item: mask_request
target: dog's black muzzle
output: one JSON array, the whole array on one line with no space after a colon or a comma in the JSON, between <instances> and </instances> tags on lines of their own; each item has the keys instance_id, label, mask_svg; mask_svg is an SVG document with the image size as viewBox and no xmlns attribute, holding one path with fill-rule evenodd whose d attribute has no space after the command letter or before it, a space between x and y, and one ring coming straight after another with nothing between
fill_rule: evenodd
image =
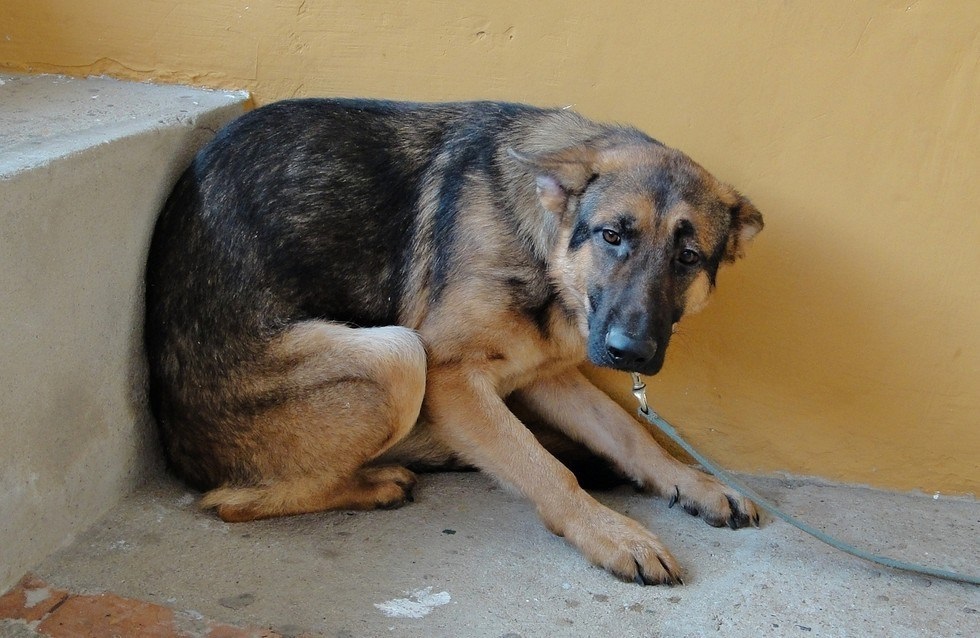
<instances>
[{"instance_id":1,"label":"dog's black muzzle","mask_svg":"<svg viewBox=\"0 0 980 638\"><path fill-rule=\"evenodd\" d=\"M620 326L611 326L603 336L597 335L590 340L588 356L592 363L604 367L647 375L653 375L659 372L663 366L668 337L660 341L648 336L641 338L634 337Z\"/></svg>"},{"instance_id":2,"label":"dog's black muzzle","mask_svg":"<svg viewBox=\"0 0 980 638\"><path fill-rule=\"evenodd\" d=\"M651 338L638 339L627 334L625 330L614 326L607 332L605 340L606 351L609 357L616 365L633 372L639 367L644 367L654 360L658 350L658 343Z\"/></svg>"}]
</instances>

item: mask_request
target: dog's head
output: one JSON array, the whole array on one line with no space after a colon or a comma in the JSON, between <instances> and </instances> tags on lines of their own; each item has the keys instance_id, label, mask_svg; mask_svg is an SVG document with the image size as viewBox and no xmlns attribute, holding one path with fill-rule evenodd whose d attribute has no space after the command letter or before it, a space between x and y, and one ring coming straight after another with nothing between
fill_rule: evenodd
<instances>
[{"instance_id":1,"label":"dog's head","mask_svg":"<svg viewBox=\"0 0 980 638\"><path fill-rule=\"evenodd\" d=\"M740 258L746 243L764 227L760 212L733 188L721 182L681 152L665 146L636 132L623 136L532 156L511 150L511 155L532 170L540 203L558 218L558 243L551 257L551 274L559 284L565 305L575 311L587 340L588 357L596 365L655 375L661 368L673 328L682 316L701 310L713 288L720 265Z\"/></svg>"}]
</instances>

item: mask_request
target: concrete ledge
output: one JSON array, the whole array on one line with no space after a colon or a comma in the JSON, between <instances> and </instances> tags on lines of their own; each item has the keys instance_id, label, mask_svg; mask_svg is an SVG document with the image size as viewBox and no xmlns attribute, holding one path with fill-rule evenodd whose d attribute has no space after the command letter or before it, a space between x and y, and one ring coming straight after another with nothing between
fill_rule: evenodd
<instances>
[{"instance_id":1,"label":"concrete ledge","mask_svg":"<svg viewBox=\"0 0 980 638\"><path fill-rule=\"evenodd\" d=\"M0 347L0 555L0 590L6 589L25 571L93 523L156 466L155 437L145 410L142 347L142 285L145 255L155 217L177 176L195 152L224 122L243 112L247 94L122 82L101 78L81 80L54 76L0 76L0 288L4 296L0 316L4 337Z\"/></svg>"},{"instance_id":2,"label":"concrete ledge","mask_svg":"<svg viewBox=\"0 0 980 638\"><path fill-rule=\"evenodd\" d=\"M212 128L228 119L228 109L239 114L249 96L245 92L208 91L180 86L164 86L118 81L108 78L79 79L53 75L27 76L0 75L0 178L124 138L162 129Z\"/></svg>"}]
</instances>

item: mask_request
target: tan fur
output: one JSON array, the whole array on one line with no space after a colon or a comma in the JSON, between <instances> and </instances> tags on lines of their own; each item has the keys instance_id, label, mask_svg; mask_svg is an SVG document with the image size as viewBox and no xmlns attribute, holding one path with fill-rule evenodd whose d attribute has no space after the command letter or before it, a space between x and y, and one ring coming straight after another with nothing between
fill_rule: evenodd
<instances>
[{"instance_id":1,"label":"tan fur","mask_svg":"<svg viewBox=\"0 0 980 638\"><path fill-rule=\"evenodd\" d=\"M710 296L711 288L708 276L704 273L699 273L692 284L688 288L684 294L685 314L690 315L701 311L707 304Z\"/></svg>"},{"instance_id":2,"label":"tan fur","mask_svg":"<svg viewBox=\"0 0 980 638\"><path fill-rule=\"evenodd\" d=\"M271 369L248 389L254 397L271 388L288 389L288 399L257 414L251 422L251 435L224 449L224 456L246 457L254 480L252 486L224 486L208 492L200 502L204 508L215 508L225 521L241 521L332 509L367 509L396 506L404 502L416 480L405 468L364 468L365 464L379 456L407 435L417 421L425 389L426 366L424 349L416 333L401 327L355 329L326 322L312 321L296 325L270 346L266 358Z\"/></svg>"}]
</instances>

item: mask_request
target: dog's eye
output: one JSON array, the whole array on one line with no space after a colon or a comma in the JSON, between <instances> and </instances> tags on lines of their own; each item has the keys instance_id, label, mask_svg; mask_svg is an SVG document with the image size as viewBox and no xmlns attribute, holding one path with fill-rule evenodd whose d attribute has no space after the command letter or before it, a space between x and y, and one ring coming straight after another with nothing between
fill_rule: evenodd
<instances>
[{"instance_id":1,"label":"dog's eye","mask_svg":"<svg viewBox=\"0 0 980 638\"><path fill-rule=\"evenodd\" d=\"M684 265L688 266L692 266L698 263L700 259L700 255L692 249L683 249L678 256L678 261Z\"/></svg>"},{"instance_id":2,"label":"dog's eye","mask_svg":"<svg viewBox=\"0 0 980 638\"><path fill-rule=\"evenodd\" d=\"M603 239L609 244L615 246L621 244L621 236L616 232L610 229L602 229L602 235Z\"/></svg>"}]
</instances>

